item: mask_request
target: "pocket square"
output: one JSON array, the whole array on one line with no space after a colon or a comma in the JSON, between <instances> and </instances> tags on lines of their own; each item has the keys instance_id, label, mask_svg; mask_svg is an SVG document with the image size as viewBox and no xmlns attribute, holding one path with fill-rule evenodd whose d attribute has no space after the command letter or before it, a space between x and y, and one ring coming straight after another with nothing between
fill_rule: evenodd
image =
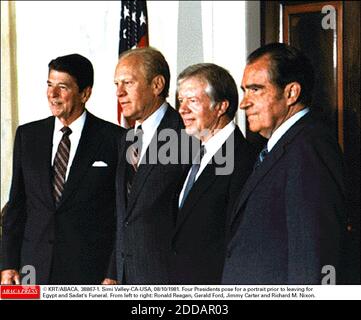
<instances>
[{"instance_id":1,"label":"pocket square","mask_svg":"<svg viewBox=\"0 0 361 320\"><path fill-rule=\"evenodd\" d=\"M94 167L106 167L108 166L107 163L106 163L102 161L96 161L91 165Z\"/></svg>"}]
</instances>

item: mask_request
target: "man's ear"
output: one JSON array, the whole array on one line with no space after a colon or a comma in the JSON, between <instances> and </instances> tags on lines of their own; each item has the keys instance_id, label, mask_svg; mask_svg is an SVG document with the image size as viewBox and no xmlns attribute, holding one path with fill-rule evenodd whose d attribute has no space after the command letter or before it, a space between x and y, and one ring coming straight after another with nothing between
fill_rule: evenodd
<instances>
[{"instance_id":1,"label":"man's ear","mask_svg":"<svg viewBox=\"0 0 361 320\"><path fill-rule=\"evenodd\" d=\"M81 93L81 99L82 103L86 103L90 97L92 92L92 88L90 87L86 87Z\"/></svg>"},{"instance_id":2,"label":"man's ear","mask_svg":"<svg viewBox=\"0 0 361 320\"><path fill-rule=\"evenodd\" d=\"M288 84L287 84L284 90L285 97L287 101L287 106L291 106L298 102L301 92L301 85L297 82L292 82Z\"/></svg>"},{"instance_id":3,"label":"man's ear","mask_svg":"<svg viewBox=\"0 0 361 320\"><path fill-rule=\"evenodd\" d=\"M217 103L218 109L217 113L219 117L220 117L226 113L228 109L229 105L229 101L228 100L224 100L224 101Z\"/></svg>"},{"instance_id":4,"label":"man's ear","mask_svg":"<svg viewBox=\"0 0 361 320\"><path fill-rule=\"evenodd\" d=\"M152 85L153 91L156 96L159 96L162 92L165 86L165 80L164 76L160 75L158 75L154 77L152 81Z\"/></svg>"}]
</instances>

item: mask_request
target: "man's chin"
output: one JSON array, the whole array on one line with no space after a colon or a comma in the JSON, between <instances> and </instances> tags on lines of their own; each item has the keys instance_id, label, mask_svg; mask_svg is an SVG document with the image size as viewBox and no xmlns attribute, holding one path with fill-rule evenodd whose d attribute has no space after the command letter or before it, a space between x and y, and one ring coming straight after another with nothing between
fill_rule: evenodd
<instances>
[{"instance_id":1,"label":"man's chin","mask_svg":"<svg viewBox=\"0 0 361 320\"><path fill-rule=\"evenodd\" d=\"M137 119L137 117L135 115L131 114L129 115L128 113L128 115L124 113L123 114L124 118L128 121L136 121Z\"/></svg>"},{"instance_id":2,"label":"man's chin","mask_svg":"<svg viewBox=\"0 0 361 320\"><path fill-rule=\"evenodd\" d=\"M62 113L61 110L51 109L51 112L54 117L58 117L61 116Z\"/></svg>"},{"instance_id":3,"label":"man's chin","mask_svg":"<svg viewBox=\"0 0 361 320\"><path fill-rule=\"evenodd\" d=\"M195 129L190 127L186 127L185 130L188 135L197 137L197 139L199 134L198 130Z\"/></svg>"}]
</instances>

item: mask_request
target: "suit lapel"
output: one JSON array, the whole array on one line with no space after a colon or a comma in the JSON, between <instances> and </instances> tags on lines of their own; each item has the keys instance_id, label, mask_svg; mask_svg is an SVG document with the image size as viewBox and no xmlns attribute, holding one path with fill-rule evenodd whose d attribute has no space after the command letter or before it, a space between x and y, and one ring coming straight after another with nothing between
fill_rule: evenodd
<instances>
[{"instance_id":1,"label":"suit lapel","mask_svg":"<svg viewBox=\"0 0 361 320\"><path fill-rule=\"evenodd\" d=\"M128 208L127 210L129 216L139 196L148 177L151 173L154 168L155 168L156 164L143 164L141 163L138 168L138 171L133 179L132 188L129 196L128 203ZM158 134L161 130L169 128L176 129L178 125L175 120L174 114L177 111L173 110L168 104L167 110L156 131L151 141L151 145L157 144L157 153L162 145L167 142L162 141L158 141ZM142 160L149 158L149 146L145 155L145 156Z\"/></svg>"},{"instance_id":2,"label":"suit lapel","mask_svg":"<svg viewBox=\"0 0 361 320\"><path fill-rule=\"evenodd\" d=\"M45 120L44 126L41 132L39 132L38 136L34 144L38 144L38 148L34 146L34 150L38 150L38 156L40 177L42 192L45 198L45 203L49 203L52 208L54 205L54 201L52 193L53 188L52 185L52 168L51 164L52 150L53 136L55 119L54 117L50 117Z\"/></svg>"},{"instance_id":3,"label":"suit lapel","mask_svg":"<svg viewBox=\"0 0 361 320\"><path fill-rule=\"evenodd\" d=\"M119 156L116 174L116 182L118 193L117 191L118 202L117 206L121 211L123 216L125 216L124 212L126 212L127 206L126 204L128 200L127 190L128 168L128 164L126 158L126 153L129 147L132 143L126 139L128 132L133 129L129 129L124 136L124 141L122 140L118 148Z\"/></svg>"},{"instance_id":4,"label":"suit lapel","mask_svg":"<svg viewBox=\"0 0 361 320\"><path fill-rule=\"evenodd\" d=\"M295 137L305 126L308 122L310 118L310 114L307 114L292 126L276 144L260 167L250 175L243 188L238 199L235 203L235 206L231 214L230 222L231 226L236 217L239 213L241 208L245 203L248 198L252 192L284 154L287 146Z\"/></svg>"},{"instance_id":5,"label":"suit lapel","mask_svg":"<svg viewBox=\"0 0 361 320\"><path fill-rule=\"evenodd\" d=\"M283 152L283 148L279 148L276 152L273 152L268 155L267 158L257 170L252 173L246 182L240 194L240 196L236 203L235 207L231 215L231 223L233 222L236 216L240 209L246 201L254 189L262 180L282 156Z\"/></svg>"},{"instance_id":6,"label":"suit lapel","mask_svg":"<svg viewBox=\"0 0 361 320\"><path fill-rule=\"evenodd\" d=\"M183 208L179 211L177 221L176 231L175 235L179 230L186 219L192 211L193 208L199 200L202 195L207 192L208 188L212 185L217 183L216 166L215 156L214 155L210 161L202 172L190 191L187 198L184 203ZM220 152L223 154L227 154L227 143L232 142L233 146L233 161L235 161L235 156L239 151L243 137L238 127L236 127L232 134L226 140L216 154Z\"/></svg>"},{"instance_id":7,"label":"suit lapel","mask_svg":"<svg viewBox=\"0 0 361 320\"><path fill-rule=\"evenodd\" d=\"M215 174L215 170L216 166L214 164L214 160L212 157L212 163L207 164L207 165L202 172L192 187L184 203L183 207L179 211L177 219L175 235L179 230L184 222L191 213L193 208L197 203L204 193L206 193L210 186L216 183L217 176Z\"/></svg>"},{"instance_id":8,"label":"suit lapel","mask_svg":"<svg viewBox=\"0 0 361 320\"><path fill-rule=\"evenodd\" d=\"M75 190L78 186L80 180L83 176L91 167L92 162L97 153L97 151L104 138L102 133L94 116L87 111L87 116L84 125L79 143L69 174L67 181L65 185L63 195L60 201L59 208L68 198Z\"/></svg>"}]
</instances>

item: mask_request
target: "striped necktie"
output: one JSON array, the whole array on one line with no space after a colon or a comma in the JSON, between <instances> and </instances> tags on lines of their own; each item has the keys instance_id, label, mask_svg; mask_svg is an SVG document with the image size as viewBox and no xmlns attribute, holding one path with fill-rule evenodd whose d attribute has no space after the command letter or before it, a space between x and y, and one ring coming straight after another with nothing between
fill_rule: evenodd
<instances>
[{"instance_id":1,"label":"striped necktie","mask_svg":"<svg viewBox=\"0 0 361 320\"><path fill-rule=\"evenodd\" d=\"M134 177L138 169L141 153L143 141L143 131L141 126L139 126L136 131L134 138L135 143L131 146L129 150L130 152L130 159L127 182L127 194L129 195L130 193Z\"/></svg>"},{"instance_id":2,"label":"striped necktie","mask_svg":"<svg viewBox=\"0 0 361 320\"><path fill-rule=\"evenodd\" d=\"M53 194L56 206L58 204L61 198L64 189L66 173L69 160L69 156L71 143L69 137L72 132L70 128L65 126L60 130L64 133L58 147L54 160L53 167Z\"/></svg>"}]
</instances>

